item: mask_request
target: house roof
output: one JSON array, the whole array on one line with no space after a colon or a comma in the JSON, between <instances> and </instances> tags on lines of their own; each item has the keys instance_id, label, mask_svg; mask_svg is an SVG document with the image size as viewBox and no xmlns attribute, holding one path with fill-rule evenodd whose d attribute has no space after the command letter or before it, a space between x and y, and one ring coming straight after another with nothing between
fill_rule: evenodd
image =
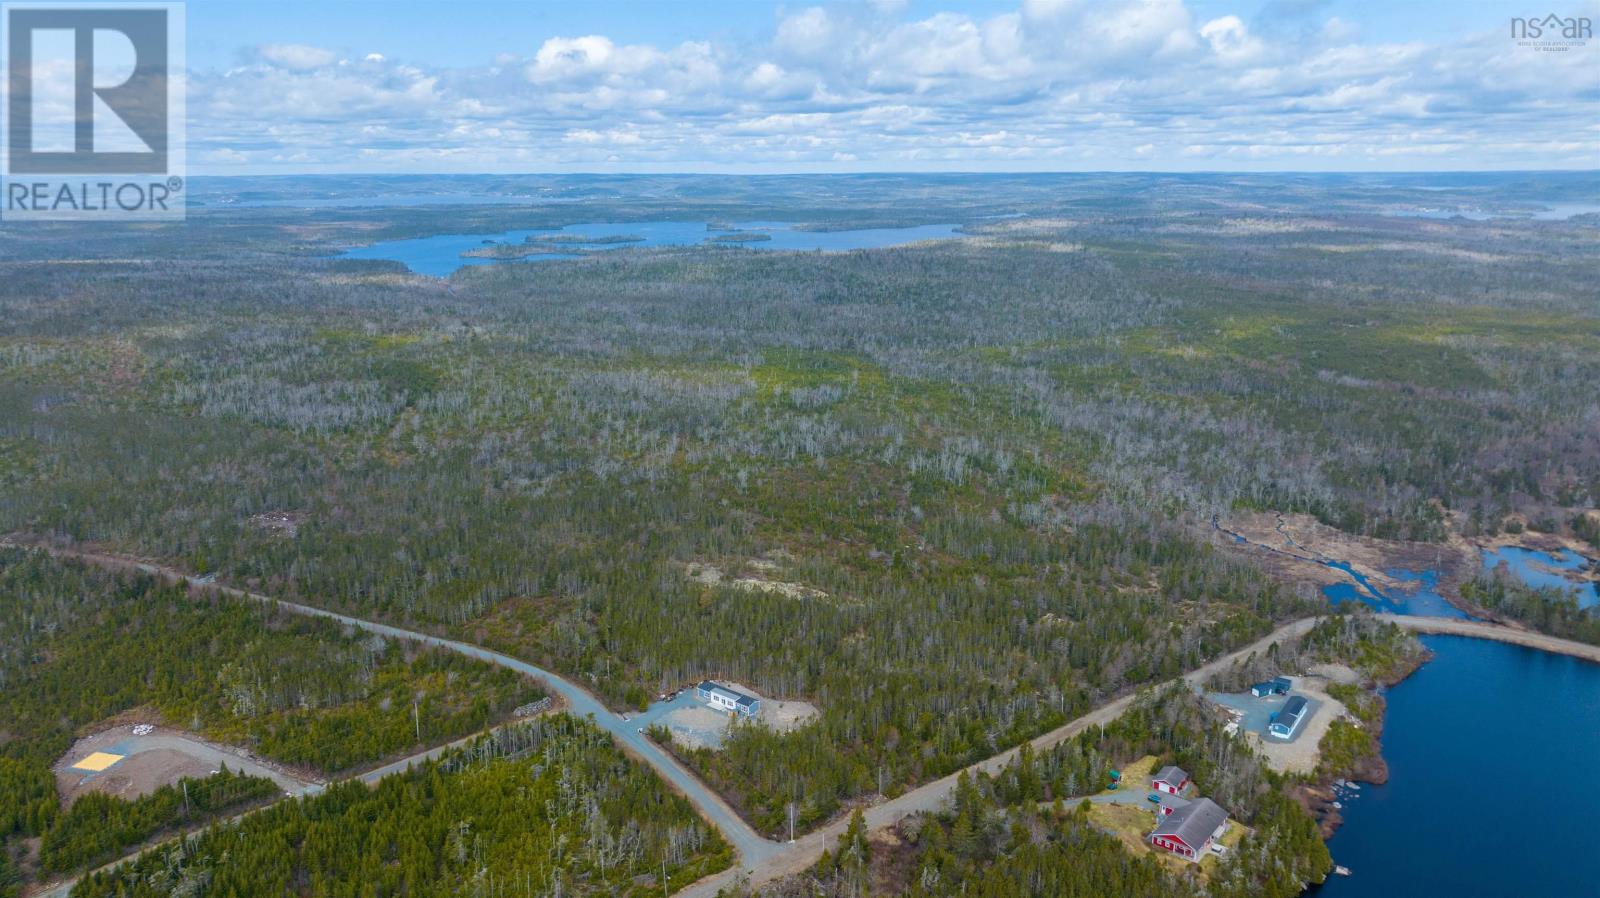
<instances>
[{"instance_id":1,"label":"house roof","mask_svg":"<svg viewBox=\"0 0 1600 898\"><path fill-rule=\"evenodd\" d=\"M1185 771L1178 767L1173 765L1169 765L1162 768L1153 778L1156 781L1160 781L1169 783L1175 786L1182 784L1190 778Z\"/></svg>"},{"instance_id":2,"label":"house roof","mask_svg":"<svg viewBox=\"0 0 1600 898\"><path fill-rule=\"evenodd\" d=\"M1192 803L1192 801L1179 796L1166 793L1160 793L1160 801L1159 803L1162 808L1170 808L1174 814L1179 809L1184 807Z\"/></svg>"},{"instance_id":3,"label":"house roof","mask_svg":"<svg viewBox=\"0 0 1600 898\"><path fill-rule=\"evenodd\" d=\"M1305 711L1308 701L1302 696L1291 696L1283 707L1273 718L1273 723L1281 723L1292 727L1297 720Z\"/></svg>"},{"instance_id":4,"label":"house roof","mask_svg":"<svg viewBox=\"0 0 1600 898\"><path fill-rule=\"evenodd\" d=\"M755 706L759 702L756 698L725 687L710 680L701 682L696 689L719 695L725 699L733 702L738 706L747 708Z\"/></svg>"},{"instance_id":5,"label":"house roof","mask_svg":"<svg viewBox=\"0 0 1600 898\"><path fill-rule=\"evenodd\" d=\"M1292 688L1292 682L1290 678L1286 676L1279 676L1273 679L1271 683L1284 689Z\"/></svg>"},{"instance_id":6,"label":"house roof","mask_svg":"<svg viewBox=\"0 0 1600 898\"><path fill-rule=\"evenodd\" d=\"M1179 807L1161 819L1152 836L1175 836L1192 849L1198 852L1221 824L1229 818L1226 811L1208 798L1201 798Z\"/></svg>"}]
</instances>

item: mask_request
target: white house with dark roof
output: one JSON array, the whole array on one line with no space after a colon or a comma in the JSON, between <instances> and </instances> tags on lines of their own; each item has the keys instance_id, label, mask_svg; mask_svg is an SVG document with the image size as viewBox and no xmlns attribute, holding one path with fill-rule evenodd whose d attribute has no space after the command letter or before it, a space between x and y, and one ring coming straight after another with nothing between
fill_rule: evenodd
<instances>
[{"instance_id":1,"label":"white house with dark roof","mask_svg":"<svg viewBox=\"0 0 1600 898\"><path fill-rule=\"evenodd\" d=\"M1190 782L1190 777L1185 771L1175 765L1167 765L1155 774L1152 780L1152 787L1155 791L1175 795L1180 794Z\"/></svg>"},{"instance_id":2,"label":"white house with dark roof","mask_svg":"<svg viewBox=\"0 0 1600 898\"><path fill-rule=\"evenodd\" d=\"M1304 696L1291 696L1280 711L1273 715L1268 727L1268 734L1279 739L1291 739L1308 716L1308 704Z\"/></svg>"},{"instance_id":3,"label":"white house with dark roof","mask_svg":"<svg viewBox=\"0 0 1600 898\"><path fill-rule=\"evenodd\" d=\"M700 683L696 689L697 697L714 709L733 713L747 718L754 717L759 713L760 702L758 698L741 693L708 680Z\"/></svg>"},{"instance_id":4,"label":"white house with dark roof","mask_svg":"<svg viewBox=\"0 0 1600 898\"><path fill-rule=\"evenodd\" d=\"M1158 817L1157 826L1149 838L1152 845L1189 860L1198 861L1213 842L1227 830L1228 813L1209 798L1199 798Z\"/></svg>"}]
</instances>

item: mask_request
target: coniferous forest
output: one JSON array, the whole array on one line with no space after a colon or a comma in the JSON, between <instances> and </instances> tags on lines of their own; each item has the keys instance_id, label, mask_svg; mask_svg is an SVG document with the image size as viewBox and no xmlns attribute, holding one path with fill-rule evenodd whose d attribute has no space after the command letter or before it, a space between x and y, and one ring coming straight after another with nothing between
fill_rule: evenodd
<instances>
[{"instance_id":1,"label":"coniferous forest","mask_svg":"<svg viewBox=\"0 0 1600 898\"><path fill-rule=\"evenodd\" d=\"M1321 594L1218 538L1213 516L1298 513L1362 544L1444 551L1511 531L1593 545L1600 527L1600 345L1593 218L1417 219L1380 214L1387 203L1464 203L1595 190L1594 175L1568 172L1531 186L1513 177L976 176L511 178L483 188L559 194L564 202L450 207L234 206L234 200L306 188L292 181L223 183L179 225L0 228L0 535L57 550L145 560L266 595L487 647L553 670L622 712L710 676L818 709L792 731L735 724L719 747L668 746L763 835L804 832L995 754L1126 693L1162 682L1328 605ZM97 723L131 711L326 778L482 730L541 693L538 686L473 661L235 600L17 550L0 556L0 820L30 874L43 862L35 844L64 820L48 766ZM462 801L548 785L520 766L430 805L427 786L464 774L439 768L374 792L430 834L407 864L377 840L324 846L326 814L361 832L375 807L352 787L267 812L258 881L355 889L337 865L407 872L418 891L550 894L553 888L628 889L721 851L663 808L625 863L589 828L531 862L495 860L521 832L472 822ZM735 243L571 249L579 259L483 263L439 279L341 253L372 241L604 222L781 220L820 230L958 223L959 239L845 253L770 252ZM1008 870L1054 871L1092 856L1103 885L1165 874L1119 858L1069 810L1012 820L1014 797L975 782L959 851L947 847L961 817L928 821L929 895L1027 889ZM1281 895L1319 861L1276 784L1237 761L1239 813L1276 837L1261 844L1290 874L1252 867L1206 886ZM1595 611L1487 581L1462 592L1534 627L1593 641ZM163 868L167 891L251 895L219 857L241 858L224 827ZM1117 739L1207 757L1199 723L1171 709ZM61 858L99 856L98 837L61 835ZM1035 759L1088 777L1087 760ZM153 804L128 819L168 821ZM470 827L455 843L432 828Z\"/></svg>"},{"instance_id":2,"label":"coniferous forest","mask_svg":"<svg viewBox=\"0 0 1600 898\"><path fill-rule=\"evenodd\" d=\"M403 894L429 898L468 896L618 895L642 898L672 890L729 864L729 848L683 799L667 791L649 770L623 756L604 733L567 715L514 724L439 760L383 780L374 788L355 782L336 785L321 795L278 804L237 822L216 825L195 838L173 843L121 869L88 877L73 890L73 898L163 898L172 894L349 896Z\"/></svg>"},{"instance_id":3,"label":"coniferous forest","mask_svg":"<svg viewBox=\"0 0 1600 898\"><path fill-rule=\"evenodd\" d=\"M272 781L223 771L130 800L89 791L63 811L52 768L78 736L129 710L201 737L246 747L264 757L326 777L473 733L509 715L511 709L542 693L540 687L507 671L447 653L345 632L333 622L291 615L244 600L196 594L142 575L120 574L23 550L0 549L0 758L0 837L41 837L39 864L45 871L68 872L108 860L153 835L281 794Z\"/></svg>"}]
</instances>

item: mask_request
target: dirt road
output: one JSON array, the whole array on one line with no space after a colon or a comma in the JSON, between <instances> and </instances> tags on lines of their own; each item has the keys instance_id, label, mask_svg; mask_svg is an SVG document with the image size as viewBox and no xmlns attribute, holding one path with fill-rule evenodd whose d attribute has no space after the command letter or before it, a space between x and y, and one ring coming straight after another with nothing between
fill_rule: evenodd
<instances>
[{"instance_id":1,"label":"dirt road","mask_svg":"<svg viewBox=\"0 0 1600 898\"><path fill-rule=\"evenodd\" d=\"M1436 617L1389 615L1384 613L1380 618L1416 632L1433 634L1456 635L1500 641L1549 652L1568 655L1600 664L1600 646L1583 643L1495 623Z\"/></svg>"},{"instance_id":2,"label":"dirt road","mask_svg":"<svg viewBox=\"0 0 1600 898\"><path fill-rule=\"evenodd\" d=\"M683 898L709 898L743 874L756 885L807 869L836 841L848 823L842 818L787 845L763 839L716 794L641 733L638 727L606 709L591 693L549 671L480 647L363 620L211 583L169 568L73 550L46 549L56 554L115 567L130 568L261 602L270 602L294 613L325 617L377 634L439 646L544 680L580 715L587 715L616 738L626 751L653 767L733 843L741 858L737 867L703 880L678 893ZM1600 648L1490 623L1426 617L1379 615L1384 619L1419 632L1452 634L1504 641L1600 662ZM938 810L954 791L960 771L864 810L869 830L884 829L915 813ZM1030 741L1035 751L1047 750L1095 725L1111 722L1125 712L1137 696L1130 693ZM1253 652L1262 652L1273 643L1304 635L1316 620L1309 618L1288 623L1252 644L1212 661L1182 678L1194 686ZM1018 756L1015 747L964 769L970 775L980 772L996 774ZM415 760L409 759L368 774L374 780ZM52 890L41 894L56 898L66 890ZM2 545L22 545L1 540Z\"/></svg>"},{"instance_id":3,"label":"dirt road","mask_svg":"<svg viewBox=\"0 0 1600 898\"><path fill-rule=\"evenodd\" d=\"M586 717L611 734L626 753L654 768L661 778L693 804L699 814L735 847L743 865L757 865L783 849L783 844L764 839L729 806L726 801L643 733L643 726L616 715L584 688L552 672L504 654L470 644L369 621L220 584L168 567L101 553L24 543L5 538L0 545L38 550L115 569L132 570L240 598L270 604L296 614L326 618L373 634L444 648L543 681L578 717Z\"/></svg>"},{"instance_id":4,"label":"dirt road","mask_svg":"<svg viewBox=\"0 0 1600 898\"><path fill-rule=\"evenodd\" d=\"M981 771L994 776L1017 757L1020 748L1013 748L952 774L907 792L898 797L863 810L868 830L886 828L913 814L939 810L952 795L962 771L971 776ZM753 886L805 870L816 862L824 849L833 849L848 824L848 819L840 819L797 840L759 866L743 868ZM1137 696L1129 694L1106 704L1058 728L1033 739L1030 744L1036 752L1049 749L1092 727L1113 721L1129 708ZM1256 642L1211 662L1181 678L1192 685L1198 685L1236 661L1254 653L1263 652L1272 643L1301 636L1311 628L1316 619L1308 618L1286 624ZM704 879L677 893L679 898L710 898L737 878L742 871L735 869Z\"/></svg>"}]
</instances>

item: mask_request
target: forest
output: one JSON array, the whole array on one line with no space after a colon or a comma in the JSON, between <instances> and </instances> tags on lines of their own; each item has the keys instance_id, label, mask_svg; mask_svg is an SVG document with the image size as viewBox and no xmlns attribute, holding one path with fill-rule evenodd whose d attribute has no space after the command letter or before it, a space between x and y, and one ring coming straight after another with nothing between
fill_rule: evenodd
<instances>
[{"instance_id":1,"label":"forest","mask_svg":"<svg viewBox=\"0 0 1600 898\"><path fill-rule=\"evenodd\" d=\"M924 898L979 895L994 898L1034 896L1176 895L1197 898L1290 898L1325 877L1332 864L1311 817L1283 793L1286 781L1269 771L1241 736L1225 734L1218 711L1186 687L1145 693L1126 715L1041 754L1026 749L996 777L962 775L949 808L937 814L915 816L900 823L891 841L870 840L855 819L832 851L812 871L760 888L757 898L862 898L868 894ZM1188 869L1161 864L1148 854L1136 855L1088 818L1084 805L1071 799L1101 790L1112 770L1148 753L1185 768L1206 793L1253 831L1205 878Z\"/></svg>"},{"instance_id":2,"label":"forest","mask_svg":"<svg viewBox=\"0 0 1600 898\"><path fill-rule=\"evenodd\" d=\"M663 894L729 865L731 850L684 799L668 791L649 770L625 757L604 732L565 714L512 724L440 759L383 779L374 787L347 781L318 795L280 803L235 822L214 825L196 837L175 842L121 867L84 878L72 891L73 898L167 898L171 895L407 895L425 898L612 895L639 898Z\"/></svg>"},{"instance_id":3,"label":"forest","mask_svg":"<svg viewBox=\"0 0 1600 898\"><path fill-rule=\"evenodd\" d=\"M127 711L209 739L243 746L267 758L326 777L477 732L509 715L512 709L543 692L540 686L506 671L450 653L345 632L339 625L213 594L195 594L148 576L113 572L23 549L0 549L0 722L0 838L41 837L40 864L47 871L64 872L107 859L155 834L279 794L272 781L229 773L169 786L133 800L91 792L62 811L52 767L78 736Z\"/></svg>"},{"instance_id":4,"label":"forest","mask_svg":"<svg viewBox=\"0 0 1600 898\"><path fill-rule=\"evenodd\" d=\"M1462 585L1461 593L1467 601L1492 613L1559 637L1600 645L1600 609L1581 607L1572 590L1547 587L1537 588L1525 585L1509 577L1494 574L1480 577Z\"/></svg>"},{"instance_id":5,"label":"forest","mask_svg":"<svg viewBox=\"0 0 1600 898\"><path fill-rule=\"evenodd\" d=\"M1535 189L1520 181L1194 176L842 178L812 179L555 179L537 184L571 203L511 208L200 208L172 229L9 228L0 305L0 533L151 559L282 598L475 642L557 670L624 710L710 675L816 705L818 720L789 734L738 725L720 750L673 748L764 833L816 825L877 794L893 795L1039 733L1114 695L1165 679L1326 605L1314 590L1288 586L1211 542L1210 515L1248 508L1306 512L1348 532L1388 539L1474 538L1526 523L1568 532L1600 503L1600 407L1588 385L1600 379L1600 286L1591 275L1597 235L1591 219L1432 220L1378 215L1377 198L1444 203L1595 188L1579 173ZM368 658L356 639L333 651L339 674L256 694L250 666L166 700L183 721L307 765L345 766L390 750L403 727L410 681L473 680L471 702L430 690L438 720L485 721L515 701L454 661L390 645ZM817 229L960 222L961 240L841 254L775 253L733 245L614 249L574 261L477 265L438 280L391 262L339 259L340 250L375 239L653 219L798 221ZM282 187L246 179L210 188L245 202ZM247 720L217 703L234 694L264 711ZM283 709L306 694L324 703L311 719ZM370 667L372 678L350 696L345 673ZM318 190L383 189L361 177ZM1528 612L1530 622L1557 628L1563 615Z\"/></svg>"}]
</instances>

